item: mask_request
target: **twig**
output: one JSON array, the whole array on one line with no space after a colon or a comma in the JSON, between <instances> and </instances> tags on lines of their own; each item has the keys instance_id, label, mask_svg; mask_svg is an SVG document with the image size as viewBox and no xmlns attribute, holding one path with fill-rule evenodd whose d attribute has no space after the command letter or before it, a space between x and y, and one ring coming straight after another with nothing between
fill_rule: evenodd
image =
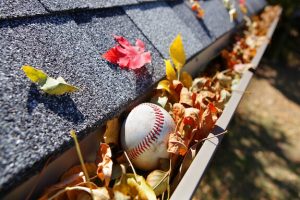
<instances>
[{"instance_id":1,"label":"twig","mask_svg":"<svg viewBox=\"0 0 300 200\"><path fill-rule=\"evenodd\" d=\"M130 165L134 174L136 180L138 183L137 175L132 163L131 162L125 150L124 153L124 154Z\"/></svg>"},{"instance_id":2,"label":"twig","mask_svg":"<svg viewBox=\"0 0 300 200\"><path fill-rule=\"evenodd\" d=\"M94 197L92 189L91 190L90 180L87 170L85 166L82 154L80 148L77 138L76 134L77 133L73 130L70 131L71 136L74 140L77 153L78 156L81 164L82 169L87 180L89 188L91 192L92 199L94 200Z\"/></svg>"},{"instance_id":3,"label":"twig","mask_svg":"<svg viewBox=\"0 0 300 200\"><path fill-rule=\"evenodd\" d=\"M207 137L199 141L200 142L202 142L213 138L218 137L218 136L223 135L229 131L226 130L222 132L213 136L209 137Z\"/></svg>"}]
</instances>

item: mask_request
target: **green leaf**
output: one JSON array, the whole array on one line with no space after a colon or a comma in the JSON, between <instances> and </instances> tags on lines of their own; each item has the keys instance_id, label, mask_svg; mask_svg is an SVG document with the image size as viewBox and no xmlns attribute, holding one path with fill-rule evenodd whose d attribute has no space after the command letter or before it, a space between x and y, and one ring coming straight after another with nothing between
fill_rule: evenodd
<instances>
[{"instance_id":1,"label":"green leaf","mask_svg":"<svg viewBox=\"0 0 300 200\"><path fill-rule=\"evenodd\" d=\"M50 77L49 76L46 82L41 88L43 91L49 94L54 95L62 95L66 93L74 92L78 90L78 88L67 83L65 81L62 77L58 77L57 79L54 79Z\"/></svg>"},{"instance_id":2,"label":"green leaf","mask_svg":"<svg viewBox=\"0 0 300 200\"><path fill-rule=\"evenodd\" d=\"M168 80L173 81L171 80L175 80L177 79L176 72L172 65L170 60L168 59L169 60L164 60L166 68L166 76Z\"/></svg>"},{"instance_id":3,"label":"green leaf","mask_svg":"<svg viewBox=\"0 0 300 200\"><path fill-rule=\"evenodd\" d=\"M169 173L168 171L166 172L159 170L154 170L154 171L150 173L147 177L146 182L152 187L154 191L157 196L160 195L167 190L168 186Z\"/></svg>"},{"instance_id":4,"label":"green leaf","mask_svg":"<svg viewBox=\"0 0 300 200\"><path fill-rule=\"evenodd\" d=\"M48 75L41 70L36 69L33 67L28 65L24 65L23 67L22 65L22 69L25 73L28 78L33 82L38 84L39 85L43 85L46 81L48 77Z\"/></svg>"},{"instance_id":5,"label":"green leaf","mask_svg":"<svg viewBox=\"0 0 300 200\"><path fill-rule=\"evenodd\" d=\"M180 33L178 34L176 38L173 41L170 46L169 52L173 63L174 63L176 70L177 68L177 73L180 73L181 70L186 61L186 58L183 44Z\"/></svg>"}]
</instances>

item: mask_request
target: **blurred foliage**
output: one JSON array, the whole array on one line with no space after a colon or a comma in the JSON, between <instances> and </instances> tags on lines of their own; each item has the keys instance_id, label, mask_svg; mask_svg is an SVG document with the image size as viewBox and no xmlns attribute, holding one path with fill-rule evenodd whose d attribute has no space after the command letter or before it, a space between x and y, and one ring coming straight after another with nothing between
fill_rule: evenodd
<instances>
[{"instance_id":1,"label":"blurred foliage","mask_svg":"<svg viewBox=\"0 0 300 200\"><path fill-rule=\"evenodd\" d=\"M300 0L267 0L271 4L276 5L281 4L283 11L280 22L278 26L274 36L273 36L271 44L267 52L267 58L274 62L279 63L277 64L294 63L298 66L300 61L300 52L299 48L300 44Z\"/></svg>"}]
</instances>

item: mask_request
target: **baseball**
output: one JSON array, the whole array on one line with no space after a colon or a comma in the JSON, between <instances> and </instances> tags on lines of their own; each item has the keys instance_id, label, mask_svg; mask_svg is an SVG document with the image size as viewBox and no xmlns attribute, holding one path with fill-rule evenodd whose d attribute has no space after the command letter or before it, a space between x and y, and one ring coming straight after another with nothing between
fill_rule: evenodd
<instances>
[{"instance_id":1,"label":"baseball","mask_svg":"<svg viewBox=\"0 0 300 200\"><path fill-rule=\"evenodd\" d=\"M175 125L174 121L168 112L159 106L151 103L144 103L137 106L131 111L123 124L121 132L121 143L124 150L125 150L134 166L140 169L145 170L151 170L157 168L160 158L169 158L169 154L167 151L168 140L169 134L175 129Z\"/></svg>"}]
</instances>

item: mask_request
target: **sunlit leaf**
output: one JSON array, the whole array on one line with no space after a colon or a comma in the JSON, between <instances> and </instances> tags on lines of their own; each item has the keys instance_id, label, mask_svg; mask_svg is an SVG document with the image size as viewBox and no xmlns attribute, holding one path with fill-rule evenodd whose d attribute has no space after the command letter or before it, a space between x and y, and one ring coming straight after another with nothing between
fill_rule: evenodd
<instances>
[{"instance_id":1,"label":"sunlit leaf","mask_svg":"<svg viewBox=\"0 0 300 200\"><path fill-rule=\"evenodd\" d=\"M80 186L76 186L72 187L68 187L66 188L69 200L78 199L85 199L104 200L110 200L111 198L108 192L107 188L103 187L99 187L91 189L91 188ZM75 191L76 193L72 192Z\"/></svg>"},{"instance_id":2,"label":"sunlit leaf","mask_svg":"<svg viewBox=\"0 0 300 200\"><path fill-rule=\"evenodd\" d=\"M26 65L22 66L22 69L25 73L28 78L33 82L38 84L39 85L43 85L46 81L48 77L48 75L41 70L35 69L34 67Z\"/></svg>"},{"instance_id":3,"label":"sunlit leaf","mask_svg":"<svg viewBox=\"0 0 300 200\"><path fill-rule=\"evenodd\" d=\"M156 88L156 89L165 90L169 92L170 92L170 82L167 80L163 80L159 82Z\"/></svg>"},{"instance_id":4,"label":"sunlit leaf","mask_svg":"<svg viewBox=\"0 0 300 200\"><path fill-rule=\"evenodd\" d=\"M164 108L166 105L168 101L168 97L166 96L160 96L162 97L158 97L157 103L162 107Z\"/></svg>"},{"instance_id":5,"label":"sunlit leaf","mask_svg":"<svg viewBox=\"0 0 300 200\"><path fill-rule=\"evenodd\" d=\"M97 154L97 164L98 162L97 174L100 180L105 181L105 185L108 186L109 183L111 178L112 172L113 162L111 158L112 156L111 150L109 146L105 143L101 143Z\"/></svg>"},{"instance_id":6,"label":"sunlit leaf","mask_svg":"<svg viewBox=\"0 0 300 200\"><path fill-rule=\"evenodd\" d=\"M151 56L150 52L145 52L145 43L138 39L136 41L136 45L134 46L126 39L124 37L115 35L114 37L115 39L119 44L113 47L101 56L108 61L114 64L118 64L121 68L134 69L138 69L142 67L146 64L151 63Z\"/></svg>"},{"instance_id":7,"label":"sunlit leaf","mask_svg":"<svg viewBox=\"0 0 300 200\"><path fill-rule=\"evenodd\" d=\"M107 121L106 126L105 132L104 135L104 139L105 143L110 144L118 144L119 142L119 137L120 123L118 118L114 118L114 119Z\"/></svg>"},{"instance_id":8,"label":"sunlit leaf","mask_svg":"<svg viewBox=\"0 0 300 200\"><path fill-rule=\"evenodd\" d=\"M143 177L138 175L132 174L123 174L119 182L115 183L114 187L113 188L114 193L119 192L123 194L124 196L128 196L132 199L151 200L156 200L156 196L152 188L148 184ZM122 195L117 195L120 196Z\"/></svg>"},{"instance_id":9,"label":"sunlit leaf","mask_svg":"<svg viewBox=\"0 0 300 200\"><path fill-rule=\"evenodd\" d=\"M193 101L194 103L193 97L193 93L188 90L188 89L184 87L185 88L182 88L180 95L180 103L190 106L193 106Z\"/></svg>"},{"instance_id":10,"label":"sunlit leaf","mask_svg":"<svg viewBox=\"0 0 300 200\"><path fill-rule=\"evenodd\" d=\"M168 180L170 175L168 171L167 172L159 170L154 170L148 175L146 181L152 188L157 196L161 195L161 194L167 190L168 184Z\"/></svg>"},{"instance_id":11,"label":"sunlit leaf","mask_svg":"<svg viewBox=\"0 0 300 200\"><path fill-rule=\"evenodd\" d=\"M181 73L180 80L180 81L183 83L184 87L189 88L192 86L193 80L190 74L184 71Z\"/></svg>"},{"instance_id":12,"label":"sunlit leaf","mask_svg":"<svg viewBox=\"0 0 300 200\"><path fill-rule=\"evenodd\" d=\"M164 60L166 68L166 75L167 79L171 81L177 79L175 70L172 65L170 60L168 59L169 60Z\"/></svg>"},{"instance_id":13,"label":"sunlit leaf","mask_svg":"<svg viewBox=\"0 0 300 200\"><path fill-rule=\"evenodd\" d=\"M186 141L181 137L180 133L176 132L169 134L168 148L167 152L172 153L178 155L185 155L185 152L186 154L188 148L186 143L188 142Z\"/></svg>"},{"instance_id":14,"label":"sunlit leaf","mask_svg":"<svg viewBox=\"0 0 300 200\"><path fill-rule=\"evenodd\" d=\"M54 95L62 95L66 93L69 93L74 92L78 90L78 88L67 83L65 81L62 77L58 77L57 79L54 79L50 77L48 77L46 82L45 83L41 88L43 91L49 94Z\"/></svg>"},{"instance_id":15,"label":"sunlit leaf","mask_svg":"<svg viewBox=\"0 0 300 200\"><path fill-rule=\"evenodd\" d=\"M36 69L30 66L23 66L22 69L25 73L28 78L33 82L38 84L44 92L45 92L52 95L62 95L66 93L69 93L74 92L78 90L78 88L67 83L65 81L61 76L56 79L50 77L45 73L41 70Z\"/></svg>"},{"instance_id":16,"label":"sunlit leaf","mask_svg":"<svg viewBox=\"0 0 300 200\"><path fill-rule=\"evenodd\" d=\"M182 40L180 34L178 34L171 44L170 46L169 53L173 63L174 63L176 70L177 68L177 73L181 73L180 72L183 66L186 62L186 57Z\"/></svg>"}]
</instances>

